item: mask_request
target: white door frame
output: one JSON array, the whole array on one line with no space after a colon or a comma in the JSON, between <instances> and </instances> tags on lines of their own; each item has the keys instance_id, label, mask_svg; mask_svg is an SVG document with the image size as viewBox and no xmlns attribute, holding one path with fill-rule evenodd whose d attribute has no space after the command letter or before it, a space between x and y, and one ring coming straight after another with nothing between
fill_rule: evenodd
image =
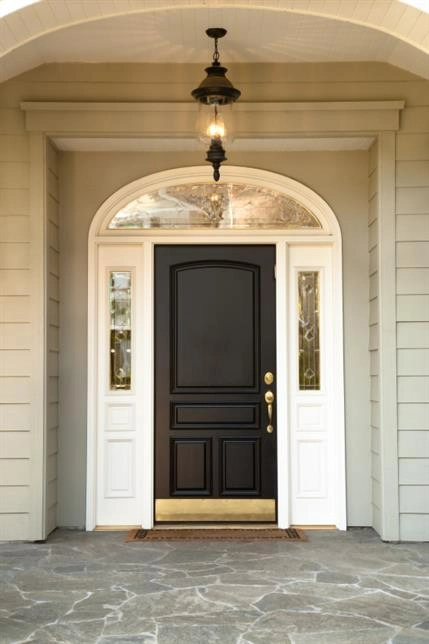
<instances>
[{"instance_id":1,"label":"white door frame","mask_svg":"<svg viewBox=\"0 0 429 644\"><path fill-rule=\"evenodd\" d=\"M334 476L335 481L334 522L339 529L346 529L345 435L344 418L343 352L342 273L341 233L337 219L328 204L316 193L302 184L281 175L257 169L225 166L222 172L223 181L249 183L278 191L298 201L311 211L321 221L322 229L296 230L261 230L247 231L211 229L207 231L195 230L108 230L108 223L120 208L146 192L181 183L206 182L208 169L204 166L171 170L150 175L125 186L113 194L98 210L91 225L89 234L88 333L88 409L87 442L87 493L86 530L92 530L97 526L98 429L101 422L100 403L99 342L98 323L100 307L99 272L99 252L101 248L141 247L142 296L137 312L142 332L139 350L135 355L135 373L140 372L139 390L143 392L137 424L144 447L139 465L142 473L137 483L140 502L139 518L132 522L150 530L153 525L154 484L154 360L153 355L154 249L157 244L271 244L276 246L276 264L277 390L288 394L277 398L278 526L284 528L290 526L290 438L288 428L291 416L288 371L293 363L293 357L288 355L287 331L289 322L288 279L288 254L291 247L317 247L330 249L332 325L331 333L335 341L335 351L331 342L330 363L336 376L332 386L332 414L335 449Z\"/></svg>"}]
</instances>

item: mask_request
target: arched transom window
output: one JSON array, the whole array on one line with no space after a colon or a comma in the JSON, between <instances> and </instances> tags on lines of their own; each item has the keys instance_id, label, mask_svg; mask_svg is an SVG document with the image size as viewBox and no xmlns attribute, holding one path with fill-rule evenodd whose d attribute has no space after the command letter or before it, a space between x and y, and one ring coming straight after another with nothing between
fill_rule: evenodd
<instances>
[{"instance_id":1,"label":"arched transom window","mask_svg":"<svg viewBox=\"0 0 429 644\"><path fill-rule=\"evenodd\" d=\"M161 228L166 229L182 229L214 227L228 229L322 229L321 223L315 215L297 200L285 194L266 187L236 182L216 184L196 183L171 185L143 194L122 207L113 217L108 225L108 230Z\"/></svg>"}]
</instances>

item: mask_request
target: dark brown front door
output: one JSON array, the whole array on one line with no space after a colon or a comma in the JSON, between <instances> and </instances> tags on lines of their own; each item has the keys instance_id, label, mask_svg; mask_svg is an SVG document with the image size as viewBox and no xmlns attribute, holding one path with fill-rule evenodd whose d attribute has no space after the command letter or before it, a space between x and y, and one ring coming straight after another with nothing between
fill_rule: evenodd
<instances>
[{"instance_id":1,"label":"dark brown front door","mask_svg":"<svg viewBox=\"0 0 429 644\"><path fill-rule=\"evenodd\" d=\"M156 246L155 258L155 521L274 521L276 517L276 439L275 416L270 424L266 395L268 390L275 395L275 382L267 385L263 378L268 372L275 374L275 246L200 245Z\"/></svg>"}]
</instances>

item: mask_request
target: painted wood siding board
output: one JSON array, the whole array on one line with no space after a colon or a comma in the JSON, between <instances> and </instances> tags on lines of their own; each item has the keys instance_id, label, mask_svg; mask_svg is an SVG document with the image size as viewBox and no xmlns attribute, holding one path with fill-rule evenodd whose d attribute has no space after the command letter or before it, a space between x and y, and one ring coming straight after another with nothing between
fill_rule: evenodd
<instances>
[{"instance_id":1,"label":"painted wood siding board","mask_svg":"<svg viewBox=\"0 0 429 644\"><path fill-rule=\"evenodd\" d=\"M429 322L399 322L397 326L397 348L429 348Z\"/></svg>"},{"instance_id":2,"label":"painted wood siding board","mask_svg":"<svg viewBox=\"0 0 429 644\"><path fill-rule=\"evenodd\" d=\"M48 261L49 271L56 275L59 275L59 252L51 247L49 247L47 251Z\"/></svg>"},{"instance_id":3,"label":"painted wood siding board","mask_svg":"<svg viewBox=\"0 0 429 644\"><path fill-rule=\"evenodd\" d=\"M0 431L28 431L31 426L31 404L12 404L8 403L6 404L0 404Z\"/></svg>"},{"instance_id":4,"label":"painted wood siding board","mask_svg":"<svg viewBox=\"0 0 429 644\"><path fill-rule=\"evenodd\" d=\"M369 225L368 232L368 250L370 251L376 247L378 243L378 235L377 220L375 220Z\"/></svg>"},{"instance_id":5,"label":"painted wood siding board","mask_svg":"<svg viewBox=\"0 0 429 644\"><path fill-rule=\"evenodd\" d=\"M403 110L401 121L401 131L408 133L414 132L425 133L429 132L429 106L408 107Z\"/></svg>"},{"instance_id":6,"label":"painted wood siding board","mask_svg":"<svg viewBox=\"0 0 429 644\"><path fill-rule=\"evenodd\" d=\"M47 278L48 276L48 292L49 298L55 301L59 302L59 276L49 272Z\"/></svg>"},{"instance_id":7,"label":"painted wood siding board","mask_svg":"<svg viewBox=\"0 0 429 644\"><path fill-rule=\"evenodd\" d=\"M31 318L30 300L30 296L0 296L0 323L22 323L29 322Z\"/></svg>"},{"instance_id":8,"label":"painted wood siding board","mask_svg":"<svg viewBox=\"0 0 429 644\"><path fill-rule=\"evenodd\" d=\"M0 189L25 189L28 187L29 175L29 163L4 161L0 163Z\"/></svg>"},{"instance_id":9,"label":"painted wood siding board","mask_svg":"<svg viewBox=\"0 0 429 644\"><path fill-rule=\"evenodd\" d=\"M373 506L379 510L380 510L382 502L381 497L381 488L379 480L373 479L372 492L372 502Z\"/></svg>"},{"instance_id":10,"label":"painted wood siding board","mask_svg":"<svg viewBox=\"0 0 429 644\"><path fill-rule=\"evenodd\" d=\"M47 238L46 242L48 250L46 272L47 321L46 340L48 354L46 367L47 387L45 408L47 437L45 457L46 461L46 483L45 500L46 511L45 522L45 530L47 534L56 527L57 483L58 427L59 421L58 407L59 403L59 343L58 345L60 288L59 271L59 198L58 175L58 153L49 140L46 146L46 204Z\"/></svg>"},{"instance_id":11,"label":"painted wood siding board","mask_svg":"<svg viewBox=\"0 0 429 644\"><path fill-rule=\"evenodd\" d=\"M47 356L47 372L48 376L54 377L58 377L59 368L59 356L58 351L53 351L49 350ZM53 401L56 402L58 401Z\"/></svg>"},{"instance_id":12,"label":"painted wood siding board","mask_svg":"<svg viewBox=\"0 0 429 644\"><path fill-rule=\"evenodd\" d=\"M378 192L378 174L377 167L374 167L373 171L369 175L368 196L370 204L374 199ZM373 211L377 217L378 209L375 203L376 208Z\"/></svg>"},{"instance_id":13,"label":"painted wood siding board","mask_svg":"<svg viewBox=\"0 0 429 644\"><path fill-rule=\"evenodd\" d=\"M418 215L397 215L397 226L396 237L397 241L412 241L416 242L423 241L429 241L429 214L422 214Z\"/></svg>"},{"instance_id":14,"label":"painted wood siding board","mask_svg":"<svg viewBox=\"0 0 429 644\"><path fill-rule=\"evenodd\" d=\"M23 350L32 348L31 333L31 325L26 323L0 323L0 350Z\"/></svg>"},{"instance_id":15,"label":"painted wood siding board","mask_svg":"<svg viewBox=\"0 0 429 644\"><path fill-rule=\"evenodd\" d=\"M30 271L25 269L0 269L0 296L4 295L8 296L27 295L31 295L30 278Z\"/></svg>"},{"instance_id":16,"label":"painted wood siding board","mask_svg":"<svg viewBox=\"0 0 429 644\"><path fill-rule=\"evenodd\" d=\"M380 455L380 431L378 426L373 426L372 424L371 429L371 451L376 454Z\"/></svg>"},{"instance_id":17,"label":"painted wood siding board","mask_svg":"<svg viewBox=\"0 0 429 644\"><path fill-rule=\"evenodd\" d=\"M47 192L48 196L52 198L56 203L59 203L59 195L58 176L48 167L47 176Z\"/></svg>"},{"instance_id":18,"label":"painted wood siding board","mask_svg":"<svg viewBox=\"0 0 429 644\"><path fill-rule=\"evenodd\" d=\"M415 134L403 133L401 130L397 135L397 150L396 157L398 161L404 161L409 160L413 161L418 160L429 160L429 133L422 132Z\"/></svg>"},{"instance_id":19,"label":"painted wood siding board","mask_svg":"<svg viewBox=\"0 0 429 644\"><path fill-rule=\"evenodd\" d=\"M29 252L30 254L30 245L27 243L0 243L0 269L28 269L30 261Z\"/></svg>"},{"instance_id":20,"label":"painted wood siding board","mask_svg":"<svg viewBox=\"0 0 429 644\"><path fill-rule=\"evenodd\" d=\"M429 402L429 377L424 376L418 377L410 377L398 376L398 402L408 402L425 403Z\"/></svg>"},{"instance_id":21,"label":"painted wood siding board","mask_svg":"<svg viewBox=\"0 0 429 644\"><path fill-rule=\"evenodd\" d=\"M369 272L370 276L374 274L378 269L378 255L379 251L378 246L374 246L369 253Z\"/></svg>"},{"instance_id":22,"label":"painted wood siding board","mask_svg":"<svg viewBox=\"0 0 429 644\"><path fill-rule=\"evenodd\" d=\"M429 514L429 485L416 485L404 486L404 485L400 487L400 507L402 513L407 513L418 514L425 513Z\"/></svg>"},{"instance_id":23,"label":"painted wood siding board","mask_svg":"<svg viewBox=\"0 0 429 644\"><path fill-rule=\"evenodd\" d=\"M57 478L57 459L55 454L48 456L46 460L47 465L46 470L46 479L47 481L51 481Z\"/></svg>"},{"instance_id":24,"label":"painted wood siding board","mask_svg":"<svg viewBox=\"0 0 429 644\"><path fill-rule=\"evenodd\" d=\"M50 195L48 195L47 200L47 216L49 221L59 226L59 205L57 201Z\"/></svg>"},{"instance_id":25,"label":"painted wood siding board","mask_svg":"<svg viewBox=\"0 0 429 644\"><path fill-rule=\"evenodd\" d=\"M371 470L372 476L374 480L379 481L381 480L381 461L380 454L376 452L372 451L372 465Z\"/></svg>"},{"instance_id":26,"label":"painted wood siding board","mask_svg":"<svg viewBox=\"0 0 429 644\"><path fill-rule=\"evenodd\" d=\"M14 162L29 163L29 157L28 140L26 135L20 133L15 135L0 135L0 162Z\"/></svg>"},{"instance_id":27,"label":"painted wood siding board","mask_svg":"<svg viewBox=\"0 0 429 644\"><path fill-rule=\"evenodd\" d=\"M50 324L52 324L56 326L59 326L59 302L49 298L47 304L48 314L47 312L48 319Z\"/></svg>"},{"instance_id":28,"label":"painted wood siding board","mask_svg":"<svg viewBox=\"0 0 429 644\"><path fill-rule=\"evenodd\" d=\"M25 122L24 115L20 109L12 108L13 109L5 108L0 108L0 134L4 134L8 135L13 134L22 134L25 130Z\"/></svg>"},{"instance_id":29,"label":"painted wood siding board","mask_svg":"<svg viewBox=\"0 0 429 644\"><path fill-rule=\"evenodd\" d=\"M379 353L377 349L374 349L370 351L370 375L379 375Z\"/></svg>"},{"instance_id":30,"label":"painted wood siding board","mask_svg":"<svg viewBox=\"0 0 429 644\"><path fill-rule=\"evenodd\" d=\"M58 427L59 423L59 406L57 402L47 404L47 427L50 428Z\"/></svg>"},{"instance_id":31,"label":"painted wood siding board","mask_svg":"<svg viewBox=\"0 0 429 644\"><path fill-rule=\"evenodd\" d=\"M0 350L0 376L9 376L13 377L20 376L31 376L31 355L29 351L23 350L19 351L9 350Z\"/></svg>"},{"instance_id":32,"label":"painted wood siding board","mask_svg":"<svg viewBox=\"0 0 429 644\"><path fill-rule=\"evenodd\" d=\"M380 534L382 530L382 516L380 508L373 503L373 526L379 535Z\"/></svg>"},{"instance_id":33,"label":"painted wood siding board","mask_svg":"<svg viewBox=\"0 0 429 644\"><path fill-rule=\"evenodd\" d=\"M398 242L396 246L397 248L397 267L408 267L410 268L427 267L429 260L429 242L423 241L419 242Z\"/></svg>"},{"instance_id":34,"label":"painted wood siding board","mask_svg":"<svg viewBox=\"0 0 429 644\"><path fill-rule=\"evenodd\" d=\"M399 268L397 271L397 295L429 294L429 268L418 268L414 269L410 268Z\"/></svg>"},{"instance_id":35,"label":"painted wood siding board","mask_svg":"<svg viewBox=\"0 0 429 644\"><path fill-rule=\"evenodd\" d=\"M48 482L47 487L47 493L46 497L47 507L50 508L55 505L56 505L57 501L57 491L56 480Z\"/></svg>"},{"instance_id":36,"label":"painted wood siding board","mask_svg":"<svg viewBox=\"0 0 429 644\"><path fill-rule=\"evenodd\" d=\"M54 403L58 402L59 380L58 376L48 376L47 381L47 404Z\"/></svg>"},{"instance_id":37,"label":"painted wood siding board","mask_svg":"<svg viewBox=\"0 0 429 644\"><path fill-rule=\"evenodd\" d=\"M371 376L370 379L370 400L374 402L380 402L380 381L379 376Z\"/></svg>"},{"instance_id":38,"label":"painted wood siding board","mask_svg":"<svg viewBox=\"0 0 429 644\"><path fill-rule=\"evenodd\" d=\"M23 539L23 535L29 535L29 527L30 523L29 514L25 513L6 513L4 514L0 514L0 540L9 540L14 541Z\"/></svg>"},{"instance_id":39,"label":"painted wood siding board","mask_svg":"<svg viewBox=\"0 0 429 644\"><path fill-rule=\"evenodd\" d=\"M0 403L31 403L31 385L29 377L0 377Z\"/></svg>"},{"instance_id":40,"label":"painted wood siding board","mask_svg":"<svg viewBox=\"0 0 429 644\"><path fill-rule=\"evenodd\" d=\"M415 187L411 188L398 188L396 191L396 210L397 214L428 214L429 204L429 187Z\"/></svg>"},{"instance_id":41,"label":"painted wood siding board","mask_svg":"<svg viewBox=\"0 0 429 644\"><path fill-rule=\"evenodd\" d=\"M0 213L3 215L19 215L28 216L29 206L29 193L28 189L13 189L9 188L1 189L0 187Z\"/></svg>"},{"instance_id":42,"label":"painted wood siding board","mask_svg":"<svg viewBox=\"0 0 429 644\"><path fill-rule=\"evenodd\" d=\"M429 185L429 160L422 160L416 161L397 161L396 166L396 184L398 188L405 187L425 187Z\"/></svg>"},{"instance_id":43,"label":"painted wood siding board","mask_svg":"<svg viewBox=\"0 0 429 644\"><path fill-rule=\"evenodd\" d=\"M0 431L0 453L3 458L11 459L22 458L29 458L31 455L30 432L24 431L20 432L14 431L16 432Z\"/></svg>"},{"instance_id":44,"label":"painted wood siding board","mask_svg":"<svg viewBox=\"0 0 429 644\"><path fill-rule=\"evenodd\" d=\"M30 242L30 222L28 216L18 215L0 215L0 242L8 242L10 243L15 242L19 243Z\"/></svg>"},{"instance_id":45,"label":"painted wood siding board","mask_svg":"<svg viewBox=\"0 0 429 644\"><path fill-rule=\"evenodd\" d=\"M48 426L47 439L47 455L49 456L58 453L58 436L57 432L58 426L56 425L51 427Z\"/></svg>"},{"instance_id":46,"label":"painted wood siding board","mask_svg":"<svg viewBox=\"0 0 429 644\"><path fill-rule=\"evenodd\" d=\"M398 426L400 430L429 430L429 403L420 403L416 404L402 403L398 405Z\"/></svg>"},{"instance_id":47,"label":"painted wood siding board","mask_svg":"<svg viewBox=\"0 0 429 644\"><path fill-rule=\"evenodd\" d=\"M400 431L398 434L399 441L398 442L398 452L400 457L408 457L412 458L423 457L429 459L429 429L428 430L412 431ZM429 460L428 461L428 468L429 466Z\"/></svg>"},{"instance_id":48,"label":"painted wood siding board","mask_svg":"<svg viewBox=\"0 0 429 644\"><path fill-rule=\"evenodd\" d=\"M377 217L377 193L376 193L369 199L368 214L368 221L369 225L376 221Z\"/></svg>"},{"instance_id":49,"label":"painted wood siding board","mask_svg":"<svg viewBox=\"0 0 429 644\"><path fill-rule=\"evenodd\" d=\"M30 481L31 467L30 459L20 458L18 459L0 459L0 486L6 486L29 485ZM22 539L23 535L19 538Z\"/></svg>"},{"instance_id":50,"label":"painted wood siding board","mask_svg":"<svg viewBox=\"0 0 429 644\"><path fill-rule=\"evenodd\" d=\"M400 474L399 479L401 485L429 485L429 460L426 458L399 458L399 472Z\"/></svg>"},{"instance_id":51,"label":"painted wood siding board","mask_svg":"<svg viewBox=\"0 0 429 644\"><path fill-rule=\"evenodd\" d=\"M0 514L21 513L28 513L30 509L29 491L27 486L7 486L2 489L0 496Z\"/></svg>"},{"instance_id":52,"label":"painted wood siding board","mask_svg":"<svg viewBox=\"0 0 429 644\"><path fill-rule=\"evenodd\" d=\"M415 322L423 322L429 319L429 295L397 295L397 318L398 322L406 321Z\"/></svg>"},{"instance_id":53,"label":"painted wood siding board","mask_svg":"<svg viewBox=\"0 0 429 644\"><path fill-rule=\"evenodd\" d=\"M378 323L379 315L379 305L378 298L375 299L370 301L369 306L369 321L370 325L374 325Z\"/></svg>"},{"instance_id":54,"label":"painted wood siding board","mask_svg":"<svg viewBox=\"0 0 429 644\"><path fill-rule=\"evenodd\" d=\"M398 375L407 376L429 376L429 349L399 349L397 353L398 361Z\"/></svg>"},{"instance_id":55,"label":"painted wood siding board","mask_svg":"<svg viewBox=\"0 0 429 644\"><path fill-rule=\"evenodd\" d=\"M369 277L369 299L371 300L378 296L378 277L377 273L375 273Z\"/></svg>"},{"instance_id":56,"label":"painted wood siding board","mask_svg":"<svg viewBox=\"0 0 429 644\"><path fill-rule=\"evenodd\" d=\"M404 541L427 541L429 530L429 514L401 514L400 521L400 538Z\"/></svg>"}]
</instances>

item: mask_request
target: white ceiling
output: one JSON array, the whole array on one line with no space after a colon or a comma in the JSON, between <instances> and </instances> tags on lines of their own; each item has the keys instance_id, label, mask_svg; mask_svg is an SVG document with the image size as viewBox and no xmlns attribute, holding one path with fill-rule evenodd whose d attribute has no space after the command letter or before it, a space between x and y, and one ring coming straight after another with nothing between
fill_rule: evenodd
<instances>
[{"instance_id":1,"label":"white ceiling","mask_svg":"<svg viewBox=\"0 0 429 644\"><path fill-rule=\"evenodd\" d=\"M228 29L228 35L220 44L221 62L298 62L377 61L388 62L429 79L429 15L395 0L252 0L239 2L212 0L169 1L165 0L42 0L0 20L0 81L43 63L56 62L194 62L210 63L213 44L204 33L207 26L222 26Z\"/></svg>"}]
</instances>

